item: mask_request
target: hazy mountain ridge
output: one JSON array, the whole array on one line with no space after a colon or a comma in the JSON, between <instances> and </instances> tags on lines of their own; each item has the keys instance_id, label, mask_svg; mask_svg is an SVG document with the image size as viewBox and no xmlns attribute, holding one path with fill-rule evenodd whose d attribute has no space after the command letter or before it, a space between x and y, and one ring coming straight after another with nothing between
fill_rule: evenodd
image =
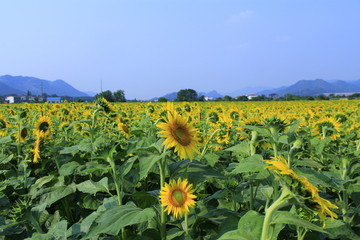
<instances>
[{"instance_id":1,"label":"hazy mountain ridge","mask_svg":"<svg viewBox=\"0 0 360 240\"><path fill-rule=\"evenodd\" d=\"M360 92L360 80L352 81L351 82L340 80L331 81L327 81L320 79L314 80L301 80L292 85L286 87L282 87L268 90L264 90L256 93L258 95L266 95L270 94L275 93L282 96L288 93L290 94L302 96L314 96L323 94L328 93L341 93L356 92Z\"/></svg>"},{"instance_id":2,"label":"hazy mountain ridge","mask_svg":"<svg viewBox=\"0 0 360 240\"><path fill-rule=\"evenodd\" d=\"M62 80L58 80L52 81L36 78L35 77L19 76L3 75L5 76L0 76L0 95L22 94L26 94L29 90L33 95L40 95L41 93L45 93L49 95L55 94L59 96L67 96L76 97L87 96L89 95L76 89L69 84Z\"/></svg>"}]
</instances>

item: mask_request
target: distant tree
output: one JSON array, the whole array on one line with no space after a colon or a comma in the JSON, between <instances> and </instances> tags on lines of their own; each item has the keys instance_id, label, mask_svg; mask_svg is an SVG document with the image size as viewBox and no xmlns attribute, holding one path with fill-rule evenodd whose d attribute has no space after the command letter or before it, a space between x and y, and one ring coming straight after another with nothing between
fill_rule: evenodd
<instances>
[{"instance_id":1,"label":"distant tree","mask_svg":"<svg viewBox=\"0 0 360 240\"><path fill-rule=\"evenodd\" d=\"M254 97L250 100L253 101L262 101L271 100L269 99L268 99L264 96L266 95L259 95L261 96Z\"/></svg>"},{"instance_id":2,"label":"distant tree","mask_svg":"<svg viewBox=\"0 0 360 240\"><path fill-rule=\"evenodd\" d=\"M287 92L284 96L284 100L288 101L293 100L295 100L295 95L288 93Z\"/></svg>"},{"instance_id":3,"label":"distant tree","mask_svg":"<svg viewBox=\"0 0 360 240\"><path fill-rule=\"evenodd\" d=\"M350 94L349 99L356 99L360 98L360 93L355 93L351 95Z\"/></svg>"},{"instance_id":4,"label":"distant tree","mask_svg":"<svg viewBox=\"0 0 360 240\"><path fill-rule=\"evenodd\" d=\"M113 93L114 98L115 102L126 102L124 90L117 90L117 91Z\"/></svg>"},{"instance_id":5,"label":"distant tree","mask_svg":"<svg viewBox=\"0 0 360 240\"><path fill-rule=\"evenodd\" d=\"M233 99L231 96L225 95L223 98L224 101L232 101Z\"/></svg>"},{"instance_id":6,"label":"distant tree","mask_svg":"<svg viewBox=\"0 0 360 240\"><path fill-rule=\"evenodd\" d=\"M249 100L247 96L238 96L237 99L239 101L248 101Z\"/></svg>"},{"instance_id":7,"label":"distant tree","mask_svg":"<svg viewBox=\"0 0 360 240\"><path fill-rule=\"evenodd\" d=\"M164 97L160 97L159 99L158 97L158 102L167 102L168 100L168 99Z\"/></svg>"},{"instance_id":8,"label":"distant tree","mask_svg":"<svg viewBox=\"0 0 360 240\"><path fill-rule=\"evenodd\" d=\"M322 95L317 96L315 99L318 100L329 100L329 97Z\"/></svg>"},{"instance_id":9,"label":"distant tree","mask_svg":"<svg viewBox=\"0 0 360 240\"><path fill-rule=\"evenodd\" d=\"M201 101L201 102L205 101L205 96L203 95L199 97L198 97L197 101Z\"/></svg>"},{"instance_id":10,"label":"distant tree","mask_svg":"<svg viewBox=\"0 0 360 240\"><path fill-rule=\"evenodd\" d=\"M108 91L104 91L96 95L95 96L96 99L99 98L103 97L104 98L108 101L110 102L114 102L115 100L113 94L110 90L106 90Z\"/></svg>"},{"instance_id":11,"label":"distant tree","mask_svg":"<svg viewBox=\"0 0 360 240\"><path fill-rule=\"evenodd\" d=\"M196 101L197 99L197 95L198 95L196 91L192 89L184 89L180 90L177 94L177 99L176 97L175 101Z\"/></svg>"}]
</instances>

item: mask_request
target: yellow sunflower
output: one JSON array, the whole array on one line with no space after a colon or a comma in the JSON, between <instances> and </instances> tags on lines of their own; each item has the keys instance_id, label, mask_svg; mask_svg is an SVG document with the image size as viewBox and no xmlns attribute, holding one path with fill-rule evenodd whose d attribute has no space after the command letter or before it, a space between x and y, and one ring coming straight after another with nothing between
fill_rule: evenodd
<instances>
[{"instance_id":1,"label":"yellow sunflower","mask_svg":"<svg viewBox=\"0 0 360 240\"><path fill-rule=\"evenodd\" d=\"M266 161L269 165L268 168L275 171L277 174L284 175L289 175L298 182L300 182L304 189L311 194L311 199L316 205L316 210L321 221L323 221L323 226L325 226L325 218L327 214L333 219L338 217L337 214L331 211L330 208L337 209L338 207L329 201L321 197L320 197L318 188L312 184L310 182L306 177L299 177L293 170L289 168L287 160L281 157L276 157Z\"/></svg>"},{"instance_id":2,"label":"yellow sunflower","mask_svg":"<svg viewBox=\"0 0 360 240\"><path fill-rule=\"evenodd\" d=\"M21 132L17 131L15 132L14 136L17 142L24 142L26 139L28 135L28 131L26 127L24 127L19 131Z\"/></svg>"},{"instance_id":3,"label":"yellow sunflower","mask_svg":"<svg viewBox=\"0 0 360 240\"><path fill-rule=\"evenodd\" d=\"M121 122L119 122L117 126L118 130L124 134L126 138L129 138L130 136L130 131L129 127L125 124Z\"/></svg>"},{"instance_id":4,"label":"yellow sunflower","mask_svg":"<svg viewBox=\"0 0 360 240\"><path fill-rule=\"evenodd\" d=\"M167 118L165 118L165 122L158 123L156 126L162 130L157 133L161 134L161 137L166 138L162 145L165 145L167 149L175 147L175 152L179 155L180 159L185 159L187 156L191 161L194 157L194 153L200 154L198 147L199 143L197 137L197 129L193 128L188 122L187 124L187 119L181 116L175 111L168 111Z\"/></svg>"},{"instance_id":5,"label":"yellow sunflower","mask_svg":"<svg viewBox=\"0 0 360 240\"><path fill-rule=\"evenodd\" d=\"M340 129L342 125L342 124L338 122L338 120L332 117L324 117L313 123L313 128L312 130L314 134L323 137L321 138L329 137L334 140L336 140L336 138L340 137Z\"/></svg>"},{"instance_id":6,"label":"yellow sunflower","mask_svg":"<svg viewBox=\"0 0 360 240\"><path fill-rule=\"evenodd\" d=\"M38 163L40 158L40 142L41 140L39 136L38 136L36 140L34 145L34 149L32 150L33 154L34 152L33 163Z\"/></svg>"},{"instance_id":7,"label":"yellow sunflower","mask_svg":"<svg viewBox=\"0 0 360 240\"><path fill-rule=\"evenodd\" d=\"M170 180L169 184L165 183L165 185L161 189L159 199L160 197L161 205L166 208L163 210L169 214L172 213L175 218L181 217L185 214L190 213L189 207L195 207L195 202L193 199L197 197L191 193L195 192L192 188L192 184L189 184L187 179L182 180L180 177L178 180Z\"/></svg>"},{"instance_id":8,"label":"yellow sunflower","mask_svg":"<svg viewBox=\"0 0 360 240\"><path fill-rule=\"evenodd\" d=\"M50 137L50 133L51 123L52 125L51 119L47 116L42 116L35 124L34 129L34 133L35 135L39 135L40 132L41 134L41 135L45 137L45 138Z\"/></svg>"},{"instance_id":9,"label":"yellow sunflower","mask_svg":"<svg viewBox=\"0 0 360 240\"><path fill-rule=\"evenodd\" d=\"M9 126L9 124L5 117L6 116L0 115L0 137L3 137L7 135L7 129Z\"/></svg>"}]
</instances>

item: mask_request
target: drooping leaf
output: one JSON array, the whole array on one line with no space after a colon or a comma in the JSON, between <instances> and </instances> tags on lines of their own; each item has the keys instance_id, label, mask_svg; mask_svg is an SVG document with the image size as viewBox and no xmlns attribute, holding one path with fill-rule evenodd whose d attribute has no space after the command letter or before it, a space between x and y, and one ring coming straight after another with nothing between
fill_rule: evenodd
<instances>
[{"instance_id":1,"label":"drooping leaf","mask_svg":"<svg viewBox=\"0 0 360 240\"><path fill-rule=\"evenodd\" d=\"M321 227L314 224L295 215L287 211L277 211L272 219L272 223L274 224L278 223L283 224L287 224L292 225L299 226L303 227L307 229L326 233L326 231Z\"/></svg>"},{"instance_id":2,"label":"drooping leaf","mask_svg":"<svg viewBox=\"0 0 360 240\"><path fill-rule=\"evenodd\" d=\"M54 187L51 191L41 195L40 200L42 203L46 203L49 208L53 203L54 203L63 198L75 192L76 190L76 184L72 183L72 184L65 186Z\"/></svg>"},{"instance_id":3,"label":"drooping leaf","mask_svg":"<svg viewBox=\"0 0 360 240\"><path fill-rule=\"evenodd\" d=\"M78 184L76 186L78 190L85 193L94 194L98 192L109 192L108 182L108 178L106 177L103 178L97 182L91 181L93 180L88 180Z\"/></svg>"},{"instance_id":4,"label":"drooping leaf","mask_svg":"<svg viewBox=\"0 0 360 240\"><path fill-rule=\"evenodd\" d=\"M235 166L233 170L232 169L231 174L247 173L258 172L264 171L267 165L262 156L258 154L256 154L242 160L238 163L233 163L232 166Z\"/></svg>"},{"instance_id":5,"label":"drooping leaf","mask_svg":"<svg viewBox=\"0 0 360 240\"><path fill-rule=\"evenodd\" d=\"M129 202L128 204L120 206L115 206L108 209L99 216L96 220L97 225L93 227L87 237L93 237L103 233L111 235L116 235L119 233L120 229L126 226L142 223L148 221L153 218L156 214L153 208L149 208L143 209L139 208L133 203Z\"/></svg>"}]
</instances>

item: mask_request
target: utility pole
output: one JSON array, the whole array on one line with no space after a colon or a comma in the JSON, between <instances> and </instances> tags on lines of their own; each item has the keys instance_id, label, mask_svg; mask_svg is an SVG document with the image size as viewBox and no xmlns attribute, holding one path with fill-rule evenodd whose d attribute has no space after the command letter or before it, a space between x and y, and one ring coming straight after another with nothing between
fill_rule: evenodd
<instances>
[{"instance_id":1,"label":"utility pole","mask_svg":"<svg viewBox=\"0 0 360 240\"><path fill-rule=\"evenodd\" d=\"M102 79L100 85L100 91L101 89L100 93L103 92L102 85Z\"/></svg>"}]
</instances>

